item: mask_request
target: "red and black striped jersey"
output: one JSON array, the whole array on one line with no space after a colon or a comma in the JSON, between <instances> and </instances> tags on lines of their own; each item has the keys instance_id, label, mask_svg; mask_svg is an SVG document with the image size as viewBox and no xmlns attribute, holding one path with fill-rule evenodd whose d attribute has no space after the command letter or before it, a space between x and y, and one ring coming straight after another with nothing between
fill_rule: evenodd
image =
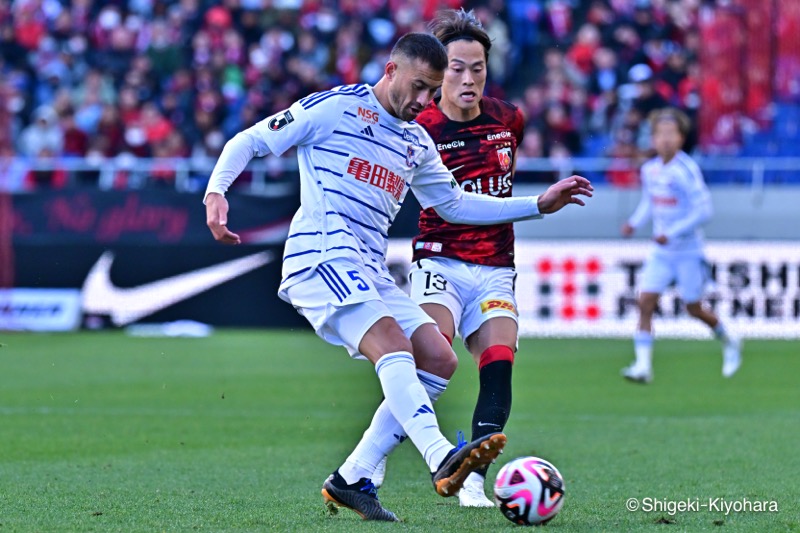
<instances>
[{"instance_id":1,"label":"red and black striped jersey","mask_svg":"<svg viewBox=\"0 0 800 533\"><path fill-rule=\"evenodd\" d=\"M430 103L416 119L430 134L443 161L464 191L503 197L512 196L513 159L523 137L524 121L522 114L514 105L501 100L484 96L480 104L481 114L474 119L466 122L451 121L439 108L436 101ZM446 257L474 264L503 267L514 266L514 241L513 224L477 225L452 224L445 221L430 207L422 211L419 222L420 234L413 240L414 260L431 257Z\"/></svg>"}]
</instances>

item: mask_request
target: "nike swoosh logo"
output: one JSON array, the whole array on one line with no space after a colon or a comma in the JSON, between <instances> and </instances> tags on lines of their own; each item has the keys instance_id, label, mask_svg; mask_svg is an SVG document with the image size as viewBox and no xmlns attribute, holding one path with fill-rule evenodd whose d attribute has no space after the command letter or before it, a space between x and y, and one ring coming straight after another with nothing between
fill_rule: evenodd
<instances>
[{"instance_id":1,"label":"nike swoosh logo","mask_svg":"<svg viewBox=\"0 0 800 533\"><path fill-rule=\"evenodd\" d=\"M466 165L460 165L460 166L450 169L451 174L453 174L458 170L459 170L465 166Z\"/></svg>"},{"instance_id":2,"label":"nike swoosh logo","mask_svg":"<svg viewBox=\"0 0 800 533\"><path fill-rule=\"evenodd\" d=\"M427 292L423 292L423 296L428 296L442 294L442 291L430 291L432 292L425 291Z\"/></svg>"},{"instance_id":3,"label":"nike swoosh logo","mask_svg":"<svg viewBox=\"0 0 800 533\"><path fill-rule=\"evenodd\" d=\"M82 288L83 311L89 314L108 315L116 326L123 326L201 293L271 262L275 256L270 252L264 251L241 258L129 288L120 288L113 285L110 278L110 271L115 255L111 252L104 252L88 273Z\"/></svg>"},{"instance_id":4,"label":"nike swoosh logo","mask_svg":"<svg viewBox=\"0 0 800 533\"><path fill-rule=\"evenodd\" d=\"M498 424L488 423L479 422L476 424L480 427L490 426L499 428L500 427Z\"/></svg>"}]
</instances>

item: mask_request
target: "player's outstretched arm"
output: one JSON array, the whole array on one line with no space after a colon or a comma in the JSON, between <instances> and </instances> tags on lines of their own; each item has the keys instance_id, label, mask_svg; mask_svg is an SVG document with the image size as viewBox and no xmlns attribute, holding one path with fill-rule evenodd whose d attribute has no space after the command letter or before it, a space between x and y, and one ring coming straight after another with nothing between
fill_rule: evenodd
<instances>
[{"instance_id":1,"label":"player's outstretched arm","mask_svg":"<svg viewBox=\"0 0 800 533\"><path fill-rule=\"evenodd\" d=\"M592 197L593 186L589 180L580 176L574 175L569 178L560 181L552 185L542 194L538 198L538 204L539 212L543 214L555 213L568 204L576 204L582 206L586 205L583 200L578 196Z\"/></svg>"},{"instance_id":2,"label":"player's outstretched arm","mask_svg":"<svg viewBox=\"0 0 800 533\"><path fill-rule=\"evenodd\" d=\"M585 205L578 196L592 197L593 188L589 180L579 176L553 184L542 196L499 198L493 196L464 192L445 202L432 206L440 217L449 223L483 225L505 223L542 218L543 214L555 212L570 203Z\"/></svg>"},{"instance_id":3,"label":"player's outstretched arm","mask_svg":"<svg viewBox=\"0 0 800 533\"><path fill-rule=\"evenodd\" d=\"M215 192L210 192L206 197L206 202L207 224L213 235L216 240L224 244L241 244L240 236L231 232L227 227L227 217L229 206L227 201L223 195Z\"/></svg>"}]
</instances>

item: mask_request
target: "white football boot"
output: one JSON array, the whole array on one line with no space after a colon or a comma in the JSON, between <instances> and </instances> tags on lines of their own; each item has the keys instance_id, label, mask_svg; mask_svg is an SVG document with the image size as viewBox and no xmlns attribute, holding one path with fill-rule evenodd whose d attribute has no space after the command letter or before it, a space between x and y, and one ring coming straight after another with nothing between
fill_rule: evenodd
<instances>
[{"instance_id":1,"label":"white football boot","mask_svg":"<svg viewBox=\"0 0 800 533\"><path fill-rule=\"evenodd\" d=\"M652 382L653 378L653 374L652 367L646 367L638 363L634 363L623 369L621 373L624 378L631 381L644 384L648 384Z\"/></svg>"},{"instance_id":2,"label":"white football boot","mask_svg":"<svg viewBox=\"0 0 800 533\"><path fill-rule=\"evenodd\" d=\"M468 476L458 494L460 506L465 507L495 507L494 503L485 496L484 488L485 478L476 472L472 472Z\"/></svg>"},{"instance_id":3,"label":"white football boot","mask_svg":"<svg viewBox=\"0 0 800 533\"><path fill-rule=\"evenodd\" d=\"M729 334L728 337L728 342L724 342L723 353L723 358L722 375L727 378L733 376L740 367L742 362L741 353L741 341L740 339Z\"/></svg>"}]
</instances>

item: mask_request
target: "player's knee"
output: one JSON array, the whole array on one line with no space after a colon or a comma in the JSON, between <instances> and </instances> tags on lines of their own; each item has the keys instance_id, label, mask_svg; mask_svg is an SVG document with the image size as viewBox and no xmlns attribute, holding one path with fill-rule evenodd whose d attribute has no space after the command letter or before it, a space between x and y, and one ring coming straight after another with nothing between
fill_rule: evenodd
<instances>
[{"instance_id":1,"label":"player's knee","mask_svg":"<svg viewBox=\"0 0 800 533\"><path fill-rule=\"evenodd\" d=\"M643 297L638 300L638 304L639 310L642 315L646 317L651 317L655 311L657 300L647 297Z\"/></svg>"},{"instance_id":2,"label":"player's knee","mask_svg":"<svg viewBox=\"0 0 800 533\"><path fill-rule=\"evenodd\" d=\"M458 364L458 359L455 353L451 348L442 354L440 365L440 372L442 373L436 374L442 377L444 377L448 379L454 374L457 368Z\"/></svg>"},{"instance_id":3,"label":"player's knee","mask_svg":"<svg viewBox=\"0 0 800 533\"><path fill-rule=\"evenodd\" d=\"M435 348L427 347L414 353L418 368L425 371L448 380L455 372L458 365L458 359L454 351L448 346L443 343Z\"/></svg>"},{"instance_id":4,"label":"player's knee","mask_svg":"<svg viewBox=\"0 0 800 533\"><path fill-rule=\"evenodd\" d=\"M439 330L435 325L428 323L421 326L412 334L411 339L413 347L417 368L448 380L455 371L458 364L458 359L451 346L449 341Z\"/></svg>"}]
</instances>

